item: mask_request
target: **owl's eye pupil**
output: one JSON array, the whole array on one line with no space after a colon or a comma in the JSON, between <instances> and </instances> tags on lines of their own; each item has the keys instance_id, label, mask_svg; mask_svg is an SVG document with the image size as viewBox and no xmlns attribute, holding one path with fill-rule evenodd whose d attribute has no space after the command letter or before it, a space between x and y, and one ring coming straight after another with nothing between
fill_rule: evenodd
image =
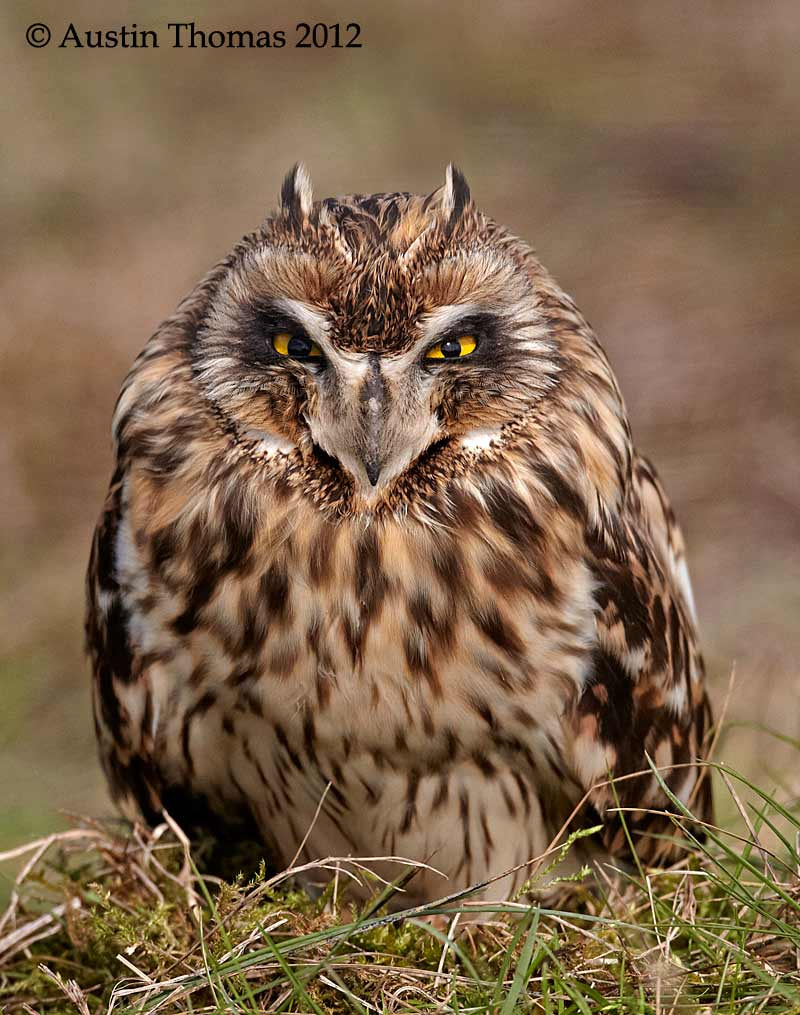
<instances>
[{"instance_id":1,"label":"owl's eye pupil","mask_svg":"<svg viewBox=\"0 0 800 1015\"><path fill-rule=\"evenodd\" d=\"M290 338L287 347L288 355L294 357L305 357L310 354L312 347L312 342L307 337L295 335Z\"/></svg>"},{"instance_id":2,"label":"owl's eye pupil","mask_svg":"<svg viewBox=\"0 0 800 1015\"><path fill-rule=\"evenodd\" d=\"M461 341L457 339L449 339L441 342L441 349L442 353L445 358L456 358L460 356L462 351L461 346Z\"/></svg>"}]
</instances>

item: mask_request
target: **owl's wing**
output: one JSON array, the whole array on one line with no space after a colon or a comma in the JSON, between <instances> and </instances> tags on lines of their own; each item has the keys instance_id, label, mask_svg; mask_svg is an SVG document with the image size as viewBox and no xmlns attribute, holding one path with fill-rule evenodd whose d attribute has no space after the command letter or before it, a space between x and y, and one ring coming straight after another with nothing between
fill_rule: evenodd
<instances>
[{"instance_id":1,"label":"owl's wing","mask_svg":"<svg viewBox=\"0 0 800 1015\"><path fill-rule=\"evenodd\" d=\"M654 548L662 561L677 593L681 598L693 624L697 623L696 608L686 558L683 536L671 506L652 463L644 457L637 455L634 460L632 479L632 490L634 502L638 499L640 515L653 543Z\"/></svg>"},{"instance_id":2,"label":"owl's wing","mask_svg":"<svg viewBox=\"0 0 800 1015\"><path fill-rule=\"evenodd\" d=\"M574 766L579 779L600 814L616 806L640 809L624 813L640 857L654 861L670 856L669 844L653 835L677 835L670 819L645 813L640 808L673 809L648 766L648 757L654 761L671 791L703 820L711 819L709 775L695 764L702 754L711 714L704 688L704 669L696 638L693 602L680 531L652 466L637 457L623 518L610 520L587 538L587 562L596 584L596 633L591 672L575 712ZM607 847L612 854L625 850L624 830L616 819L607 823ZM611 774L615 786L597 784L607 782Z\"/></svg>"},{"instance_id":3,"label":"owl's wing","mask_svg":"<svg viewBox=\"0 0 800 1015\"><path fill-rule=\"evenodd\" d=\"M118 533L123 522L125 466L121 461L113 475L101 515L94 533L87 576L87 606L85 618L86 650L92 666L94 718L100 756L114 798L131 818L140 812L152 821L161 807L156 788L158 782L155 769L150 766L140 744L133 744L134 729L146 728L146 724L130 722L132 699L150 700L135 693L141 670L141 663L131 643L130 632L131 621L118 580L115 559Z\"/></svg>"}]
</instances>

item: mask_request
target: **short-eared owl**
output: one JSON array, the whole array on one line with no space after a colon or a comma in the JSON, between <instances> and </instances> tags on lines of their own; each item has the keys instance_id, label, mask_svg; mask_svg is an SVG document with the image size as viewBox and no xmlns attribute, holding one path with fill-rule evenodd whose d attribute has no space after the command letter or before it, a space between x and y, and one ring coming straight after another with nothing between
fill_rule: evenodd
<instances>
[{"instance_id":1,"label":"short-eared owl","mask_svg":"<svg viewBox=\"0 0 800 1015\"><path fill-rule=\"evenodd\" d=\"M102 760L115 798L127 813L156 821L163 805L189 826L207 818L254 823L276 863L289 863L305 837L303 860L331 856L396 856L429 862L450 878L421 873L404 899L429 899L518 866L540 854L583 797L579 821L605 821L604 851L619 855L625 847L615 802L629 809L628 826L644 859L659 856L674 824L644 811L669 809L669 800L647 767L652 758L676 797L708 817L711 799L699 765L709 715L682 538L653 467L634 450L621 394L602 350L583 316L522 241L477 210L461 173L450 167L444 186L426 197L399 192L313 201L309 178L301 165L285 179L279 210L206 276L150 339L124 383L114 417L116 468L95 538L89 571L87 637L93 666L95 715ZM513 894L530 872L522 867L487 890L494 896Z\"/></svg>"}]
</instances>

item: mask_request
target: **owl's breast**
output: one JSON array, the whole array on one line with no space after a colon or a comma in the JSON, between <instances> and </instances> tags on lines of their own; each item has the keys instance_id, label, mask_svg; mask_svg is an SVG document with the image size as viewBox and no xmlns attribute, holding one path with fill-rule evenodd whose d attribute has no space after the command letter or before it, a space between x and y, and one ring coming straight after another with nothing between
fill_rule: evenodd
<instances>
[{"instance_id":1,"label":"owl's breast","mask_svg":"<svg viewBox=\"0 0 800 1015\"><path fill-rule=\"evenodd\" d=\"M565 556L563 537L553 548L543 541L535 554L515 552L502 532L427 525L408 517L332 521L300 502L258 529L238 565L220 567L219 555L187 540L159 571L153 569L154 545L127 523L117 537L117 568L131 621L131 637L151 703L144 709L134 687L120 689L130 712L144 714L151 728L143 732L184 775L190 751L246 717L295 751L329 758L335 766L364 751L378 764L444 766L465 758L481 762L493 755L537 765L540 757L555 758L563 714L582 688L589 663L594 627L593 585L581 558Z\"/></svg>"}]
</instances>

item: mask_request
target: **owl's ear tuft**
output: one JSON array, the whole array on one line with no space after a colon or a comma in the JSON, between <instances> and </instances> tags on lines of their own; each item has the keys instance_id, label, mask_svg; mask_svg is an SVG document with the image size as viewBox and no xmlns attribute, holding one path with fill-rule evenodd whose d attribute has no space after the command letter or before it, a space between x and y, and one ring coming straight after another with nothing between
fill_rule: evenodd
<instances>
[{"instance_id":1,"label":"owl's ear tuft","mask_svg":"<svg viewBox=\"0 0 800 1015\"><path fill-rule=\"evenodd\" d=\"M298 162L287 174L283 182L280 201L282 209L296 227L301 227L308 219L312 210L313 198L311 179L305 166L302 162Z\"/></svg>"},{"instance_id":2,"label":"owl's ear tuft","mask_svg":"<svg viewBox=\"0 0 800 1015\"><path fill-rule=\"evenodd\" d=\"M466 209L471 206L471 195L469 186L463 174L452 162L446 169L445 183L426 198L423 204L423 211L431 210L444 224L445 233L449 236L453 231Z\"/></svg>"},{"instance_id":3,"label":"owl's ear tuft","mask_svg":"<svg viewBox=\"0 0 800 1015\"><path fill-rule=\"evenodd\" d=\"M447 166L445 181L441 198L441 211L446 220L447 233L451 233L465 210L471 204L471 195L469 186L464 175L452 162Z\"/></svg>"}]
</instances>

